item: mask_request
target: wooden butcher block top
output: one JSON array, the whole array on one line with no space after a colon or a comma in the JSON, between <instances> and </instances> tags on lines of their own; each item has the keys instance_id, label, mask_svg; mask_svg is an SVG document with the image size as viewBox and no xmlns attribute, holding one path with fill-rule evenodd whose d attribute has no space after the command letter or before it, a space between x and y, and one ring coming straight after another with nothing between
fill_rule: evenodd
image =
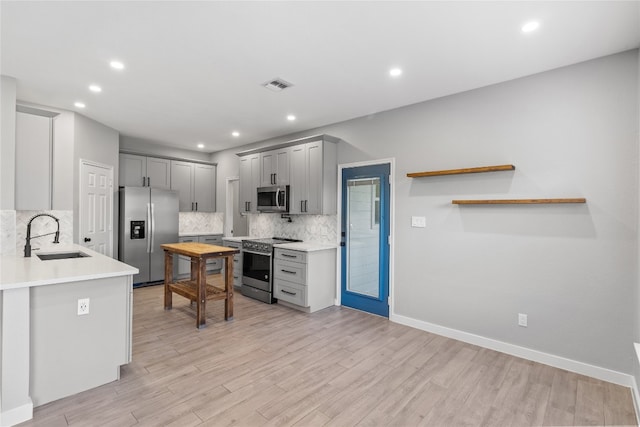
<instances>
[{"instance_id":1,"label":"wooden butcher block top","mask_svg":"<svg viewBox=\"0 0 640 427\"><path fill-rule=\"evenodd\" d=\"M197 257L217 255L218 256L232 255L240 252L238 249L227 247L208 244L195 242L185 242L183 243L179 243L161 244L162 248L171 252L190 257Z\"/></svg>"}]
</instances>

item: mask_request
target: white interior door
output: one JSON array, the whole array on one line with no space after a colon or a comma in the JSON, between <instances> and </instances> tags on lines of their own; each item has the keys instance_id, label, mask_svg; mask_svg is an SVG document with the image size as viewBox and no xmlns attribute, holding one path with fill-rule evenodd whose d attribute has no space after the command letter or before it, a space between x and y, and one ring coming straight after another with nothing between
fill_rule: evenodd
<instances>
[{"instance_id":1,"label":"white interior door","mask_svg":"<svg viewBox=\"0 0 640 427\"><path fill-rule=\"evenodd\" d=\"M80 193L79 244L108 256L113 257L113 246L112 242L113 236L113 167L90 162L85 160L81 160L80 173Z\"/></svg>"},{"instance_id":2,"label":"white interior door","mask_svg":"<svg viewBox=\"0 0 640 427\"><path fill-rule=\"evenodd\" d=\"M224 225L224 236L247 236L247 217L241 214L243 207L241 204L240 193L240 182L238 177L226 178L226 207Z\"/></svg>"}]
</instances>

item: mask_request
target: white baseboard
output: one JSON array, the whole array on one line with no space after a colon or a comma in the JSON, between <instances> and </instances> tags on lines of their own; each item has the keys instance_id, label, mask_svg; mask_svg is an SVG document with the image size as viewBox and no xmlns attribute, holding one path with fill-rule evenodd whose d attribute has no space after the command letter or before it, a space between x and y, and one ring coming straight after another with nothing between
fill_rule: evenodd
<instances>
[{"instance_id":1,"label":"white baseboard","mask_svg":"<svg viewBox=\"0 0 640 427\"><path fill-rule=\"evenodd\" d=\"M526 359L587 376L631 388L633 389L634 398L640 402L636 383L633 376L616 371L565 358L488 338L426 322L399 315L393 314L388 317L391 321L464 342ZM638 407L635 411L638 415Z\"/></svg>"},{"instance_id":2,"label":"white baseboard","mask_svg":"<svg viewBox=\"0 0 640 427\"><path fill-rule=\"evenodd\" d=\"M6 427L13 426L33 418L33 404L30 398L29 402L16 408L5 411L0 412L0 427Z\"/></svg>"},{"instance_id":3,"label":"white baseboard","mask_svg":"<svg viewBox=\"0 0 640 427\"><path fill-rule=\"evenodd\" d=\"M639 407L640 399L640 395L635 377L632 376L632 385L631 387L634 406L636 417L636 421L639 426L640 424L640 405Z\"/></svg>"}]
</instances>

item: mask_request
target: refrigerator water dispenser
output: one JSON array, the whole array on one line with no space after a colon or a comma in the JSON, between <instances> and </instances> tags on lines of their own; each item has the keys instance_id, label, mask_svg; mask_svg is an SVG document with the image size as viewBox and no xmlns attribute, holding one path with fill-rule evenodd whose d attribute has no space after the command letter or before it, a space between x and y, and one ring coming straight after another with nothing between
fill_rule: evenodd
<instances>
[{"instance_id":1,"label":"refrigerator water dispenser","mask_svg":"<svg viewBox=\"0 0 640 427\"><path fill-rule=\"evenodd\" d=\"M131 221L130 224L130 237L132 240L135 239L144 239L145 237L145 221L141 220L143 221Z\"/></svg>"}]
</instances>

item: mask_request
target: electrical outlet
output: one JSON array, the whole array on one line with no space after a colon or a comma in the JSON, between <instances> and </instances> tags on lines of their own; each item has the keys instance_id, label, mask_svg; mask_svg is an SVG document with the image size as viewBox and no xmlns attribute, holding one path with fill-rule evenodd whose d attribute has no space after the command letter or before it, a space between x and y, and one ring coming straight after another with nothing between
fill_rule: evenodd
<instances>
[{"instance_id":1,"label":"electrical outlet","mask_svg":"<svg viewBox=\"0 0 640 427\"><path fill-rule=\"evenodd\" d=\"M527 326L528 321L527 314L519 313L518 316L518 325L523 327L527 327L528 325Z\"/></svg>"},{"instance_id":2,"label":"electrical outlet","mask_svg":"<svg viewBox=\"0 0 640 427\"><path fill-rule=\"evenodd\" d=\"M90 299L88 298L84 298L82 299L78 299L78 308L77 312L78 316L83 315L89 314L89 309Z\"/></svg>"},{"instance_id":3,"label":"electrical outlet","mask_svg":"<svg viewBox=\"0 0 640 427\"><path fill-rule=\"evenodd\" d=\"M421 228L425 228L426 226L426 218L422 216L412 216L411 219L411 226L414 227Z\"/></svg>"}]
</instances>

